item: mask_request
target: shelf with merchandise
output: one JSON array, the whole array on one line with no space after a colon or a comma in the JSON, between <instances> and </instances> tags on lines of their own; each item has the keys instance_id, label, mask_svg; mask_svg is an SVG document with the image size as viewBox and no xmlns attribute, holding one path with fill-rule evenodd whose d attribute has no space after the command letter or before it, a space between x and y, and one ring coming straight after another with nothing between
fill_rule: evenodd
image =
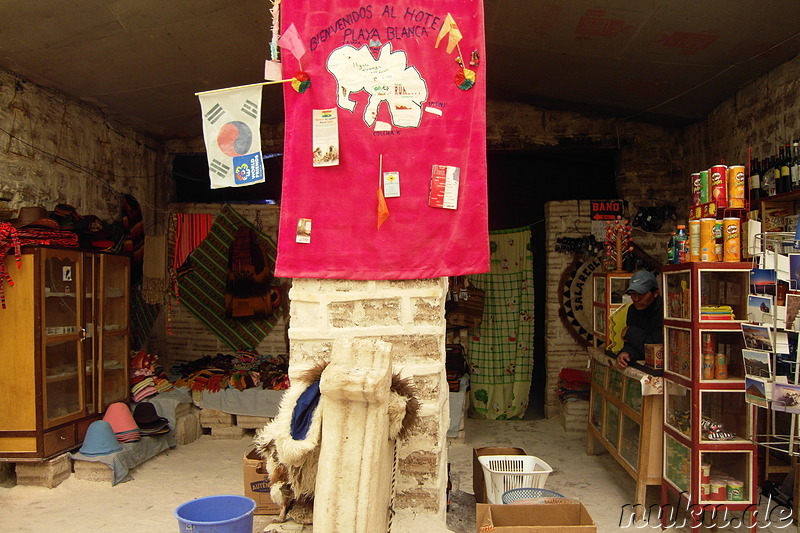
<instances>
[{"instance_id":1,"label":"shelf with merchandise","mask_svg":"<svg viewBox=\"0 0 800 533\"><path fill-rule=\"evenodd\" d=\"M756 445L752 440L752 406L746 402L744 361L741 354L745 344L741 326L748 318L748 304L751 271L754 266L749 262L694 262L665 266L662 279L665 295L664 324L664 463L662 491L662 503L669 502L671 494L677 493L692 503L724 503L729 510L743 510L756 500ZM708 464L713 464L717 482L713 494L705 470ZM731 481L732 498L728 498L727 481Z\"/></svg>"}]
</instances>

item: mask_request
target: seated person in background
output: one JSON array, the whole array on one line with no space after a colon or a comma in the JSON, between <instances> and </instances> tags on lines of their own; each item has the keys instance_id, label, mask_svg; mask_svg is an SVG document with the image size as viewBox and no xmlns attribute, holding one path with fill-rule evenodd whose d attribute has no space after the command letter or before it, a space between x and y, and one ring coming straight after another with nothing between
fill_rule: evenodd
<instances>
[{"instance_id":1,"label":"seated person in background","mask_svg":"<svg viewBox=\"0 0 800 533\"><path fill-rule=\"evenodd\" d=\"M631 298L632 302L627 311L626 326L622 333L624 344L617 356L616 363L617 368L622 369L626 368L631 361L643 361L645 357L645 344L663 344L662 313L662 301L655 276L650 271L641 270L634 273L630 280L626 292Z\"/></svg>"}]
</instances>

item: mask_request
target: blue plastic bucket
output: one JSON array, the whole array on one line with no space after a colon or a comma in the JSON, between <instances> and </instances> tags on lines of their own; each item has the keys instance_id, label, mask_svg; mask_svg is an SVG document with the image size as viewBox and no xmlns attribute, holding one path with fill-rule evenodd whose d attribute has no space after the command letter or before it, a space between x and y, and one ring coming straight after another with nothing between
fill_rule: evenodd
<instances>
[{"instance_id":1,"label":"blue plastic bucket","mask_svg":"<svg viewBox=\"0 0 800 533\"><path fill-rule=\"evenodd\" d=\"M255 501L247 497L235 495L217 495L198 498L182 504L174 510L174 514L178 521L181 533L252 533L253 527L253 516L256 505Z\"/></svg>"}]
</instances>

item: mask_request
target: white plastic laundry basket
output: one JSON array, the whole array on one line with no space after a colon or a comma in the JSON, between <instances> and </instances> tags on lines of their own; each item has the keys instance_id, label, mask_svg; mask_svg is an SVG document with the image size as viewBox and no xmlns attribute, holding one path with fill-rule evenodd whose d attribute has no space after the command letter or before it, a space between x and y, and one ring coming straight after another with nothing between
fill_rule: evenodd
<instances>
[{"instance_id":1,"label":"white plastic laundry basket","mask_svg":"<svg viewBox=\"0 0 800 533\"><path fill-rule=\"evenodd\" d=\"M488 502L492 504L502 504L502 495L509 490L519 488L543 488L547 478L553 469L545 462L535 456L519 455L489 455L478 457L483 469Z\"/></svg>"}]
</instances>

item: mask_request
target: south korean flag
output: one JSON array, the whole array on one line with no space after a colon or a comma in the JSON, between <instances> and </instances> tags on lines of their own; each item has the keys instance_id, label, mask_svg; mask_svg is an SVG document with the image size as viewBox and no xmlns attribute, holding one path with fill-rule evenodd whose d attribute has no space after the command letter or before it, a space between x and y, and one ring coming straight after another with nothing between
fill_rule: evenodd
<instances>
[{"instance_id":1,"label":"south korean flag","mask_svg":"<svg viewBox=\"0 0 800 533\"><path fill-rule=\"evenodd\" d=\"M260 105L262 97L262 85L227 89L198 94L200 100L203 119L203 129L209 167L211 189L251 185L265 181L260 133Z\"/></svg>"}]
</instances>

